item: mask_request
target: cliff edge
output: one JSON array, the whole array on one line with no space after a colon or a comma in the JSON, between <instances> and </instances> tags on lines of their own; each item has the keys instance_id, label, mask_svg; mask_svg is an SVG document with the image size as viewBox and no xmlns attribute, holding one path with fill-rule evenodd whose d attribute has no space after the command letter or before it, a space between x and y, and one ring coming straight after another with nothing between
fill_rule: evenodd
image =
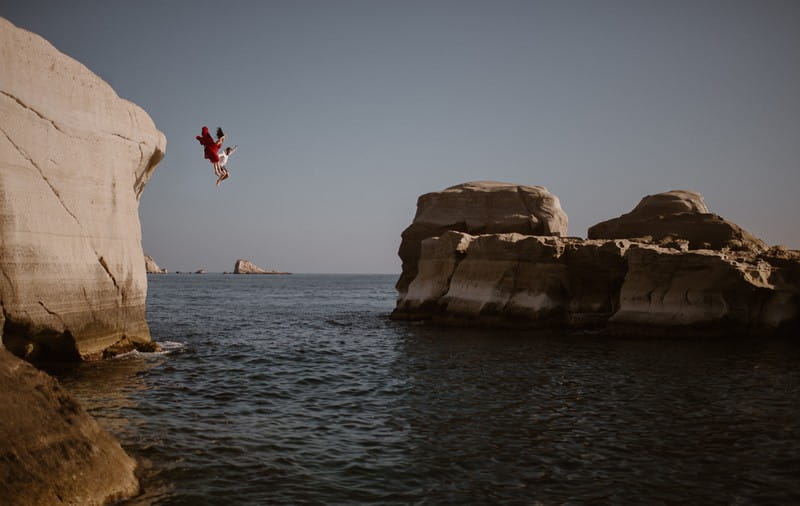
<instances>
[{"instance_id":1,"label":"cliff edge","mask_svg":"<svg viewBox=\"0 0 800 506\"><path fill-rule=\"evenodd\" d=\"M0 302L4 321L0 334L6 347L21 357L98 358L109 348L120 350L151 341L145 318L146 279L138 213L139 198L153 170L165 154L166 140L146 112L136 105L119 97L112 88L83 65L57 50L45 40L0 18L0 221Z\"/></svg>"}]
</instances>

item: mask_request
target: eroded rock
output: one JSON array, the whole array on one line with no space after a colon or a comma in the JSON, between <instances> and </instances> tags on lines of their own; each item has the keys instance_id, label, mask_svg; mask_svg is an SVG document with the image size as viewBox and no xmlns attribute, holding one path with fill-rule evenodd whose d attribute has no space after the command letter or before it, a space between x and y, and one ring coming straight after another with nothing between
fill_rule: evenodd
<instances>
[{"instance_id":1,"label":"eroded rock","mask_svg":"<svg viewBox=\"0 0 800 506\"><path fill-rule=\"evenodd\" d=\"M0 296L5 318L3 338L7 348L22 356L29 349L63 358L91 358L101 356L103 350L120 342L147 343L151 338L145 319L146 281L138 213L139 197L152 172L164 155L166 140L145 111L129 101L119 98L112 88L83 65L60 52L42 38L0 18L0 210Z\"/></svg>"},{"instance_id":2,"label":"eroded rock","mask_svg":"<svg viewBox=\"0 0 800 506\"><path fill-rule=\"evenodd\" d=\"M396 286L402 297L417 273L417 265L422 241L430 237L437 237L450 230L467 233L473 235L493 233L517 233L529 235L539 235L566 236L569 218L561 208L559 199L542 186L529 186L488 181L461 183L442 191L425 194L418 198L416 215L412 223L402 234L402 242L398 253L403 263L403 272Z\"/></svg>"},{"instance_id":3,"label":"eroded rock","mask_svg":"<svg viewBox=\"0 0 800 506\"><path fill-rule=\"evenodd\" d=\"M687 249L696 249L764 251L768 248L761 240L739 226L709 211L702 196L698 193L684 190L677 190L644 197L632 211L619 217L599 223L589 228L587 236L591 239L630 239L648 236L656 243L661 242L668 245L677 241L686 241Z\"/></svg>"},{"instance_id":4,"label":"eroded rock","mask_svg":"<svg viewBox=\"0 0 800 506\"><path fill-rule=\"evenodd\" d=\"M417 273L400 293L393 319L424 320L456 325L483 325L606 329L614 333L673 336L684 334L747 335L789 334L800 326L800 253L780 247L769 248L734 224L723 223L725 234L718 234L717 217L708 213L700 195L671 191L656 198L648 198L634 211L639 214L638 227L648 221L641 217L648 214L656 230L636 229L637 239L583 239L513 233L469 234L453 231L422 240L415 268L403 271ZM665 216L681 216L671 224L691 223L687 230L672 226L666 236L659 227ZM692 242L714 243L718 250L691 248ZM734 247L737 240L746 247ZM711 237L699 235L704 229Z\"/></svg>"}]
</instances>

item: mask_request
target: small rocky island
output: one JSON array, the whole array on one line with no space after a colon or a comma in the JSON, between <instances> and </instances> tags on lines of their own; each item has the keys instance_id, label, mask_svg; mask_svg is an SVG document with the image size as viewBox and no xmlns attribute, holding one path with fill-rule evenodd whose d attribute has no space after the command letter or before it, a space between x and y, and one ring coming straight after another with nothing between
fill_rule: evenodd
<instances>
[{"instance_id":1,"label":"small rocky island","mask_svg":"<svg viewBox=\"0 0 800 506\"><path fill-rule=\"evenodd\" d=\"M602 329L611 333L649 336L704 335L788 335L800 328L800 252L778 246L770 247L747 231L708 210L700 193L675 191L645 197L631 212L589 228L589 239L566 237L568 220L557 198L544 188L493 182L473 182L420 196L414 221L403 233L399 252L404 268L396 287L400 295L391 317L400 320L428 320L442 324Z\"/></svg>"},{"instance_id":2,"label":"small rocky island","mask_svg":"<svg viewBox=\"0 0 800 506\"><path fill-rule=\"evenodd\" d=\"M238 259L235 264L233 274L257 274L286 275L291 273L285 272L270 270L266 270L256 265L248 260L242 259Z\"/></svg>"},{"instance_id":3,"label":"small rocky island","mask_svg":"<svg viewBox=\"0 0 800 506\"><path fill-rule=\"evenodd\" d=\"M145 269L148 274L167 274L168 270L159 266L153 258L154 257L145 254Z\"/></svg>"}]
</instances>

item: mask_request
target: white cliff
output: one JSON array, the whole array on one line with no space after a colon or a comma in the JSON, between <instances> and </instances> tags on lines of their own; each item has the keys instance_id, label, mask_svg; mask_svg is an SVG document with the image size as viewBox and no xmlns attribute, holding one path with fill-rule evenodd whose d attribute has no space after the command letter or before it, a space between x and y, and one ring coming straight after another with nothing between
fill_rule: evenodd
<instances>
[{"instance_id":1,"label":"white cliff","mask_svg":"<svg viewBox=\"0 0 800 506\"><path fill-rule=\"evenodd\" d=\"M117 95L113 89L85 66L54 48L45 40L0 18L0 209L0 302L4 319L1 338L8 348L20 355L53 354L62 357L94 358L109 348L150 342L145 316L146 279L138 214L139 197L153 170L164 155L166 140L145 111Z\"/></svg>"}]
</instances>

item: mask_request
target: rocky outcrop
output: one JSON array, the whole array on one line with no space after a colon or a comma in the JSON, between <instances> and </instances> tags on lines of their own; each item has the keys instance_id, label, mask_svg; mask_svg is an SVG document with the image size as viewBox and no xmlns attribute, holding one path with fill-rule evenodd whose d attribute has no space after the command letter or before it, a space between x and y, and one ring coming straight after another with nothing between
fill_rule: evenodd
<instances>
[{"instance_id":1,"label":"rocky outcrop","mask_svg":"<svg viewBox=\"0 0 800 506\"><path fill-rule=\"evenodd\" d=\"M800 327L800 253L781 248L761 249L758 240L745 231L725 243L725 249L690 249L693 239L687 236L661 237L660 244L652 244L650 237L637 239L609 239L593 240L512 233L475 235L449 231L422 241L414 278L400 294L392 318L407 320L429 320L444 324L605 329L620 334L673 336L680 333L753 335L787 333ZM710 216L704 205L683 212ZM660 224L664 212L652 216ZM702 196L691 201L702 203ZM742 230L734 225L727 230ZM746 243L746 248L731 247Z\"/></svg>"},{"instance_id":2,"label":"rocky outcrop","mask_svg":"<svg viewBox=\"0 0 800 506\"><path fill-rule=\"evenodd\" d=\"M140 490L134 473L135 461L126 455L117 441L100 427L55 380L0 348L0 494L3 504L30 505L74 504L99 505L135 495Z\"/></svg>"},{"instance_id":3,"label":"rocky outcrop","mask_svg":"<svg viewBox=\"0 0 800 506\"><path fill-rule=\"evenodd\" d=\"M710 250L678 251L651 245L638 244L626 254L628 267L620 293L620 308L609 320L609 327L617 332L636 333L645 328L651 333L669 335L680 329L689 329L706 334L771 334L783 329L795 328L800 320L800 283L797 274L800 263L800 252L792 263L770 262L770 255L732 254Z\"/></svg>"},{"instance_id":4,"label":"rocky outcrop","mask_svg":"<svg viewBox=\"0 0 800 506\"><path fill-rule=\"evenodd\" d=\"M440 236L447 231L457 231L469 234L510 233L549 236L566 236L568 226L568 217L562 209L558 198L542 186L529 186L489 181L462 183L442 191L425 194L418 198L416 215L412 223L402 234L402 241L398 253L403 263L401 276L396 286L402 297L413 279L417 276L417 266L420 255L421 243L427 238Z\"/></svg>"},{"instance_id":5,"label":"rocky outcrop","mask_svg":"<svg viewBox=\"0 0 800 506\"><path fill-rule=\"evenodd\" d=\"M152 273L153 274L164 274L168 273L167 269L161 268L150 255L145 255L144 260L145 258L145 269L148 274Z\"/></svg>"},{"instance_id":6,"label":"rocky outcrop","mask_svg":"<svg viewBox=\"0 0 800 506\"><path fill-rule=\"evenodd\" d=\"M108 348L130 346L151 341L145 319L146 280L138 214L139 197L155 167L164 155L166 140L145 111L129 101L119 98L112 88L82 64L61 53L43 39L0 18L0 210L0 301L5 319L1 338L9 349L20 355L48 354L68 358L95 358Z\"/></svg>"},{"instance_id":7,"label":"rocky outcrop","mask_svg":"<svg viewBox=\"0 0 800 506\"><path fill-rule=\"evenodd\" d=\"M259 267L247 260L243 259L238 259L235 264L233 273L236 274L289 274L288 272L284 272L271 270L266 270Z\"/></svg>"},{"instance_id":8,"label":"rocky outcrop","mask_svg":"<svg viewBox=\"0 0 800 506\"><path fill-rule=\"evenodd\" d=\"M688 249L740 250L763 251L768 248L762 241L737 225L709 212L702 197L699 193L682 190L677 190L644 197L632 211L619 217L599 223L588 229L589 239L650 238L656 242L679 240L688 241Z\"/></svg>"}]
</instances>

